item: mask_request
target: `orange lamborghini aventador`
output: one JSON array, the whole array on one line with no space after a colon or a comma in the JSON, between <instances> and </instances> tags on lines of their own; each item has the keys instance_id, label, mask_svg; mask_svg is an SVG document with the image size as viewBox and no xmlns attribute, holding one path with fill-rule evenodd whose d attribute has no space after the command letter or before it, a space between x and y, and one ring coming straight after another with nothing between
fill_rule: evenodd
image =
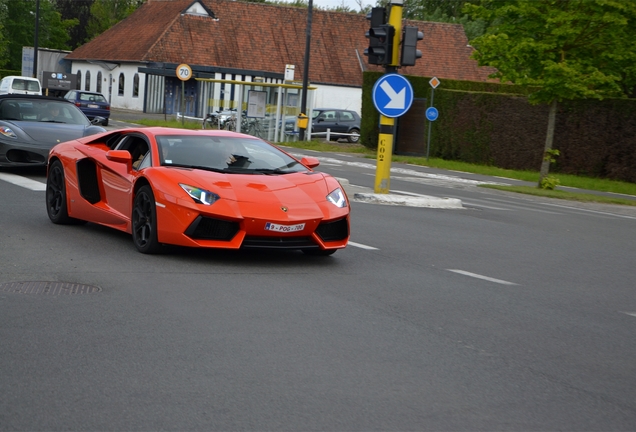
<instances>
[{"instance_id":1,"label":"orange lamborghini aventador","mask_svg":"<svg viewBox=\"0 0 636 432\"><path fill-rule=\"evenodd\" d=\"M56 224L93 222L132 234L134 244L141 253L156 253L165 244L211 248L259 248L298 249L308 254L329 255L346 246L349 238L349 201L338 181L327 174L313 170L319 163L316 158L306 157L299 160L259 138L227 131L160 128L132 128L103 133L55 145L48 156L46 204L49 219Z\"/></svg>"}]
</instances>

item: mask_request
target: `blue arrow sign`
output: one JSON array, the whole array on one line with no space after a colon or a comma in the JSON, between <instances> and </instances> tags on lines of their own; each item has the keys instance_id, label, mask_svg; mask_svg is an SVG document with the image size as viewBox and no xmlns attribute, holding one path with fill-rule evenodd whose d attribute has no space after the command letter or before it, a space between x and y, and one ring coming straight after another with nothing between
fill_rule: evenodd
<instances>
[{"instance_id":1,"label":"blue arrow sign","mask_svg":"<svg viewBox=\"0 0 636 432\"><path fill-rule=\"evenodd\" d=\"M376 81L372 93L373 102L378 112L386 117L392 118L401 116L407 112L413 101L413 90L411 84L404 76L397 74L386 74Z\"/></svg>"},{"instance_id":2,"label":"blue arrow sign","mask_svg":"<svg viewBox=\"0 0 636 432\"><path fill-rule=\"evenodd\" d=\"M429 107L426 111L425 113L426 117L429 121L435 121L438 117L439 114L437 109L434 107Z\"/></svg>"}]
</instances>

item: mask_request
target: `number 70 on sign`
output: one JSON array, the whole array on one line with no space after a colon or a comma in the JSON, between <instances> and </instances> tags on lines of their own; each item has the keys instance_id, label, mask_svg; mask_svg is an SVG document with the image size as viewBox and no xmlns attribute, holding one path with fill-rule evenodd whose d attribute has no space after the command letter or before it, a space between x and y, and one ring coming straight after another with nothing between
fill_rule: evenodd
<instances>
[{"instance_id":1,"label":"number 70 on sign","mask_svg":"<svg viewBox=\"0 0 636 432\"><path fill-rule=\"evenodd\" d=\"M186 81L190 79L192 75L192 70L189 65L185 64L180 64L177 68L176 72L179 79L183 81Z\"/></svg>"}]
</instances>

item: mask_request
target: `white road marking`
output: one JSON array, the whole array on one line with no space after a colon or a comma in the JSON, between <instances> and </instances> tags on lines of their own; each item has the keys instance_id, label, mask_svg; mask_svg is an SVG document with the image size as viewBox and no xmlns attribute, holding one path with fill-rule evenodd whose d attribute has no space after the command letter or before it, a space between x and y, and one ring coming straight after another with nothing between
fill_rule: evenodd
<instances>
[{"instance_id":1,"label":"white road marking","mask_svg":"<svg viewBox=\"0 0 636 432\"><path fill-rule=\"evenodd\" d=\"M492 210L507 211L516 211L510 208L505 208L489 206L474 202L468 201L466 201L462 199L462 203L469 206L488 209Z\"/></svg>"},{"instance_id":2,"label":"white road marking","mask_svg":"<svg viewBox=\"0 0 636 432\"><path fill-rule=\"evenodd\" d=\"M577 207L573 207L562 205L541 202L542 205L551 206L555 207L584 212L608 216L612 216L621 218L632 219L636 219L636 217L618 214L591 210Z\"/></svg>"},{"instance_id":3,"label":"white road marking","mask_svg":"<svg viewBox=\"0 0 636 432\"><path fill-rule=\"evenodd\" d=\"M29 179L28 178L8 173L0 173L0 179L19 186L35 191L46 191L46 184L44 183Z\"/></svg>"},{"instance_id":4,"label":"white road marking","mask_svg":"<svg viewBox=\"0 0 636 432\"><path fill-rule=\"evenodd\" d=\"M563 213L556 212L545 210L541 210L527 206L528 205L524 206L523 204L519 203L512 203L508 200L497 199L493 198L485 198L485 200L492 201L500 202L514 207L519 208L530 211L538 212L542 213L551 214L562 215Z\"/></svg>"},{"instance_id":5,"label":"white road marking","mask_svg":"<svg viewBox=\"0 0 636 432\"><path fill-rule=\"evenodd\" d=\"M446 269L449 271L460 274L492 282L505 285L518 285L518 284L511 282L506 281L485 276L460 270L454 269Z\"/></svg>"},{"instance_id":6,"label":"white road marking","mask_svg":"<svg viewBox=\"0 0 636 432\"><path fill-rule=\"evenodd\" d=\"M348 245L356 247L363 249L370 250L379 250L379 249L374 247L358 243L350 241L349 240Z\"/></svg>"},{"instance_id":7,"label":"white road marking","mask_svg":"<svg viewBox=\"0 0 636 432\"><path fill-rule=\"evenodd\" d=\"M621 312L623 313L631 316L636 317L636 312Z\"/></svg>"}]
</instances>

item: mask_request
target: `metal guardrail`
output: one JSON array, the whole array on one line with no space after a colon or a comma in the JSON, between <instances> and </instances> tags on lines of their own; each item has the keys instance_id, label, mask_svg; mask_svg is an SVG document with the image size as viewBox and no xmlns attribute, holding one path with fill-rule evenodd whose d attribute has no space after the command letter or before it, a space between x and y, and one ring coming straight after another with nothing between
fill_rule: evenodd
<instances>
[{"instance_id":1,"label":"metal guardrail","mask_svg":"<svg viewBox=\"0 0 636 432\"><path fill-rule=\"evenodd\" d=\"M326 132L310 132L308 136L309 140L310 139L314 136L319 136L325 135L327 141L330 141L331 132L329 128L328 128ZM355 136L359 137L360 135L361 134L353 133L335 133L333 134L342 137L351 136Z\"/></svg>"}]
</instances>

